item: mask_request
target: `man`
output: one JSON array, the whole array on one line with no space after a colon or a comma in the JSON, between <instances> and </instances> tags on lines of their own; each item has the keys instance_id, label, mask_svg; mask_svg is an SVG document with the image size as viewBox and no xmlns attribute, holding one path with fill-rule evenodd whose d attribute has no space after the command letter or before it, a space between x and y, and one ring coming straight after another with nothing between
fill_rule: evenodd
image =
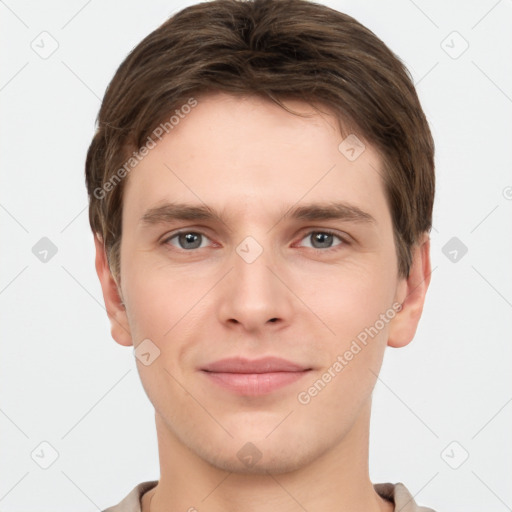
<instances>
[{"instance_id":1,"label":"man","mask_svg":"<svg viewBox=\"0 0 512 512\"><path fill-rule=\"evenodd\" d=\"M98 128L87 155L86 178L90 201L89 214L97 251L96 264L114 339L121 345L133 346L141 381L154 408L160 460L160 480L142 483L108 512L219 511L431 511L417 505L404 484L370 483L368 453L371 398L386 346L403 347L413 340L430 280L429 236L434 196L434 142L410 77L400 61L373 33L348 16L308 0L214 0L184 8L144 39L122 63L106 92L98 118Z\"/></svg>"}]
</instances>

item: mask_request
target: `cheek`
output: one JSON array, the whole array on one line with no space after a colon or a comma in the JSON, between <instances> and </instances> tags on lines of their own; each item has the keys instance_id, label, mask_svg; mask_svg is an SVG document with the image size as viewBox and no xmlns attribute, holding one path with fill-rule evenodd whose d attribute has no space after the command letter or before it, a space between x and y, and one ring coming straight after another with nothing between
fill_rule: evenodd
<instances>
[{"instance_id":1,"label":"cheek","mask_svg":"<svg viewBox=\"0 0 512 512\"><path fill-rule=\"evenodd\" d=\"M181 323L181 319L187 319L204 293L204 283L191 286L190 280L183 277L182 272L163 268L157 268L143 256L139 259L134 257L124 266L123 289L127 298L127 307L130 324L136 335L163 340L171 335L174 328L181 330L186 323Z\"/></svg>"},{"instance_id":2,"label":"cheek","mask_svg":"<svg viewBox=\"0 0 512 512\"><path fill-rule=\"evenodd\" d=\"M392 307L394 295L394 277L389 267L376 264L357 268L347 268L338 274L333 274L329 282L328 293L322 294L321 302L316 304L316 308L323 313L322 318L329 327L332 332L324 337L324 343L318 345L318 351L328 352L328 358L323 358L324 366L316 377L310 392L306 389L305 402L310 399L316 403L320 411L322 407L341 409L345 407L352 409L370 394L381 366L387 341L390 322L395 317L395 311Z\"/></svg>"},{"instance_id":3,"label":"cheek","mask_svg":"<svg viewBox=\"0 0 512 512\"><path fill-rule=\"evenodd\" d=\"M393 281L393 276L390 268L375 261L372 265L345 267L338 273L334 272L324 280L319 299L316 299L317 307L325 321L331 328L338 340L346 340L355 338L363 329L372 325L379 319L380 315L386 312L392 305L396 285Z\"/></svg>"},{"instance_id":4,"label":"cheek","mask_svg":"<svg viewBox=\"0 0 512 512\"><path fill-rule=\"evenodd\" d=\"M159 350L159 356L151 366L151 371L139 364L139 374L149 396L156 397L161 389L166 389L178 399L182 391L171 376L181 381L190 377L196 355L201 351L201 342L205 337L203 331L206 319L212 318L212 311L204 311L208 306L204 298L211 286L207 279L195 280L184 278L181 272L146 267L134 261L134 266L139 270L131 273L126 289L130 300L127 306L129 324L135 344L145 339L150 339Z\"/></svg>"},{"instance_id":5,"label":"cheek","mask_svg":"<svg viewBox=\"0 0 512 512\"><path fill-rule=\"evenodd\" d=\"M306 381L296 397L297 404L302 414L321 429L323 435L329 436L347 432L357 416L357 412L367 403L371 396L382 364L387 339L388 323L381 320L375 320L375 315L356 311L357 315L348 315L345 323L340 322L338 335L334 343L329 346L329 356L324 366L315 373L310 380Z\"/></svg>"}]
</instances>

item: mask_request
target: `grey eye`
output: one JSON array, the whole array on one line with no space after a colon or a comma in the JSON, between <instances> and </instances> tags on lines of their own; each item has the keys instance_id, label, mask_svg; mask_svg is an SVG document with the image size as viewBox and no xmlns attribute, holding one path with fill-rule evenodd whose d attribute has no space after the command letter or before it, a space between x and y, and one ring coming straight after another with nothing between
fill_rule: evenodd
<instances>
[{"instance_id":1,"label":"grey eye","mask_svg":"<svg viewBox=\"0 0 512 512\"><path fill-rule=\"evenodd\" d=\"M171 245L177 246L181 249L188 250L200 248L202 246L202 242L204 235L200 233L192 232L182 232L174 235L167 240L167 243L171 243ZM170 242L175 239L178 241L178 246L177 244Z\"/></svg>"}]
</instances>

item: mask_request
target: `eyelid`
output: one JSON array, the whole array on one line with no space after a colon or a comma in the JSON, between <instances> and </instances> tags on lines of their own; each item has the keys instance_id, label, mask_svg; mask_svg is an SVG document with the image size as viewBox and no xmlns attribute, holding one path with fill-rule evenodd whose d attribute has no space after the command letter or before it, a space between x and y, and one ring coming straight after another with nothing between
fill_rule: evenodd
<instances>
[{"instance_id":1,"label":"eyelid","mask_svg":"<svg viewBox=\"0 0 512 512\"><path fill-rule=\"evenodd\" d=\"M182 234L187 234L192 233L200 235L208 239L208 240L212 241L210 237L205 233L204 228L198 229L182 228L167 234L163 237L159 243L163 245L167 245L170 240ZM190 250L186 252L191 252Z\"/></svg>"},{"instance_id":2,"label":"eyelid","mask_svg":"<svg viewBox=\"0 0 512 512\"><path fill-rule=\"evenodd\" d=\"M300 233L304 233L303 237L310 234L315 233L325 233L333 235L338 237L346 243L350 243L355 240L346 232L337 230L333 228L325 227L307 227L309 228L304 228L304 231Z\"/></svg>"},{"instance_id":3,"label":"eyelid","mask_svg":"<svg viewBox=\"0 0 512 512\"><path fill-rule=\"evenodd\" d=\"M309 227L303 229L300 233L300 237L298 241L300 242L305 238L315 233L322 233L332 235L340 239L342 243L335 246L323 249L319 249L312 247L310 249L321 252L327 252L331 250L335 250L340 246L349 245L354 241L348 234L339 232L336 230L329 228L319 228ZM194 233L203 236L212 242L211 238L205 233L204 228L194 229L196 228L182 228L167 234L161 240L160 244L167 245L170 240L184 233ZM193 249L188 251L186 249L182 249L175 247L178 251L191 252L197 251L197 249Z\"/></svg>"},{"instance_id":4,"label":"eyelid","mask_svg":"<svg viewBox=\"0 0 512 512\"><path fill-rule=\"evenodd\" d=\"M351 237L347 234L341 233L336 230L328 228L306 228L307 230L303 232L300 237L299 242L310 236L314 233L318 233L327 234L337 237L341 242L340 244L328 248L320 249L313 247L309 247L307 248L317 252L322 252L324 253L332 251L340 250L342 246L351 245L352 241Z\"/></svg>"}]
</instances>

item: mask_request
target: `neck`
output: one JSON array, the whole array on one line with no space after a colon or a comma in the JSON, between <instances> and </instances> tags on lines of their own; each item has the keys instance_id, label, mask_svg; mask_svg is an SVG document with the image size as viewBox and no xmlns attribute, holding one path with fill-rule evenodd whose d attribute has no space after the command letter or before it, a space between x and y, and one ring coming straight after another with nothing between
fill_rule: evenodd
<instances>
[{"instance_id":1,"label":"neck","mask_svg":"<svg viewBox=\"0 0 512 512\"><path fill-rule=\"evenodd\" d=\"M370 403L362 409L351 429L339 443L307 465L288 473L272 474L244 474L229 472L213 466L203 460L181 443L167 427L157 413L156 421L160 459L160 480L156 487L143 496L142 512L162 512L172 510L194 511L207 509L211 512L232 512L243 510L250 512L289 512L319 510L341 511L392 512L395 507L376 493L369 478L368 459Z\"/></svg>"}]
</instances>

